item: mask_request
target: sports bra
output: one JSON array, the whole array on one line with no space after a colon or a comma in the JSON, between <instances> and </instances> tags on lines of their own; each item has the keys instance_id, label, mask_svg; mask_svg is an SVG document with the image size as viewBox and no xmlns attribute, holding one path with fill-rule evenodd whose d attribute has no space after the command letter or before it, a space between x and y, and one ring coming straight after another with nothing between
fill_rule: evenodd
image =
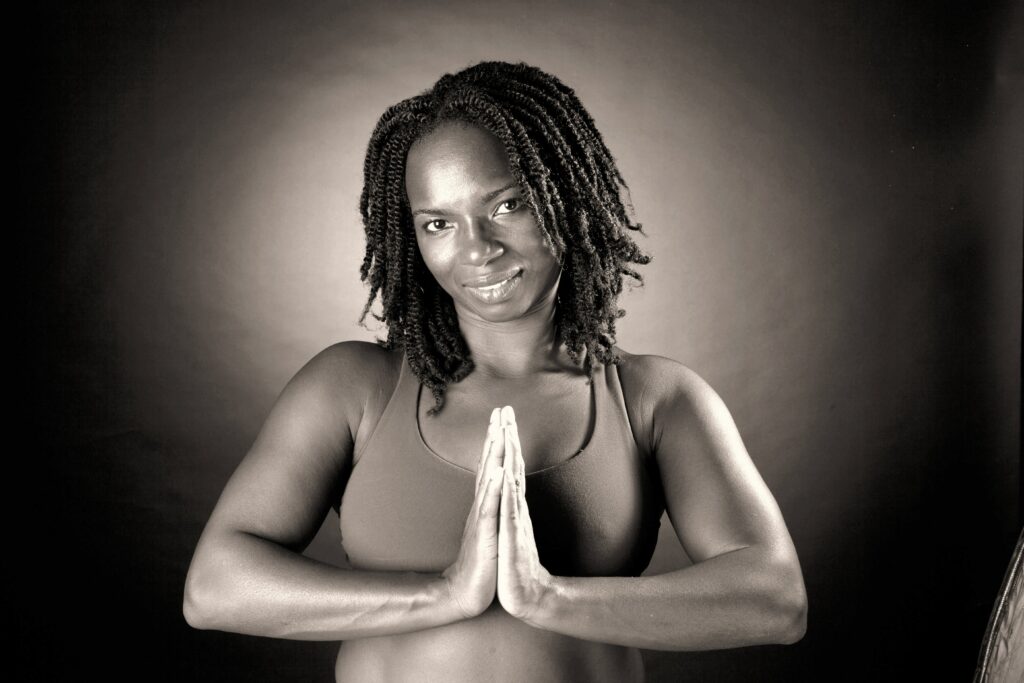
<instances>
[{"instance_id":1,"label":"sports bra","mask_svg":"<svg viewBox=\"0 0 1024 683\"><path fill-rule=\"evenodd\" d=\"M591 436L585 447L568 459L526 474L526 495L541 563L553 576L637 576L648 566L657 540L665 500L652 458L644 459L630 429L616 366L596 365L591 386L595 416ZM399 380L372 434L362 447L344 491L339 510L342 544L354 569L440 573L456 560L466 520L474 498L475 472L450 462L430 449L423 440L418 421L420 384L403 355Z\"/></svg>"}]
</instances>

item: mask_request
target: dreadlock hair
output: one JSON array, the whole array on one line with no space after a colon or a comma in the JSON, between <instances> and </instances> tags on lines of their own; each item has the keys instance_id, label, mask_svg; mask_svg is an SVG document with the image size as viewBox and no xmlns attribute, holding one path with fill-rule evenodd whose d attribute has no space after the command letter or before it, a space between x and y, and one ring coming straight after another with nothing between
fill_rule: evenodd
<instances>
[{"instance_id":1,"label":"dreadlock hair","mask_svg":"<svg viewBox=\"0 0 1024 683\"><path fill-rule=\"evenodd\" d=\"M627 233L643 229L629 217L619 192L624 190L630 213L634 212L626 184L593 121L571 88L550 74L528 64L487 61L441 77L431 89L388 108L377 123L367 147L360 207L367 240L360 281L369 281L370 293L358 322L362 325L368 313L387 326L387 339L376 341L387 349L402 348L413 372L434 395L435 405L427 414L434 415L442 409L446 387L468 376L475 366L460 331L452 299L436 282L420 256L405 188L406 157L413 143L449 120L482 126L502 143L511 171L549 247L562 266L555 317L556 334L577 366L585 349L584 369L591 382L595 363L614 364L620 361L614 350L616 321L626 313L616 305L626 275L642 285L643 279L630 265L650 262ZM370 313L371 304L380 296L383 314Z\"/></svg>"}]
</instances>

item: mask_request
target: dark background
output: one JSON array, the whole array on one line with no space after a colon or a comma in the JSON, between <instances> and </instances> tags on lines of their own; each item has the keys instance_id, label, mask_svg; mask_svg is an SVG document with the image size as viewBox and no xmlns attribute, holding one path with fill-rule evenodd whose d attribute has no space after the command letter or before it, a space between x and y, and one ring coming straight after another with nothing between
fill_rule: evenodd
<instances>
[{"instance_id":1,"label":"dark background","mask_svg":"<svg viewBox=\"0 0 1024 683\"><path fill-rule=\"evenodd\" d=\"M650 238L641 245L655 256L644 289L627 293L619 343L629 351L676 357L703 375L727 401L755 463L778 500L800 554L810 600L809 631L798 645L696 653L645 653L650 680L967 680L973 672L984 627L1021 523L1020 432L1021 243L1024 182L1024 73L1020 8L1007 3L797 2L769 9L766 3L407 3L128 3L44 3L10 27L17 40L14 141L14 329L28 331L11 350L17 385L10 464L15 651L35 681L93 674L105 680L333 680L334 643L295 642L191 630L181 616L183 582L194 545L226 479L246 452L278 392L304 361L335 340L374 337L354 324L365 295L356 275L362 248L357 206L363 150L374 122L386 106L426 88L441 74L484 58L523 59L555 73L578 91L616 154ZM308 553L341 564L336 515L330 517ZM684 565L685 553L666 532L650 572Z\"/></svg>"}]
</instances>

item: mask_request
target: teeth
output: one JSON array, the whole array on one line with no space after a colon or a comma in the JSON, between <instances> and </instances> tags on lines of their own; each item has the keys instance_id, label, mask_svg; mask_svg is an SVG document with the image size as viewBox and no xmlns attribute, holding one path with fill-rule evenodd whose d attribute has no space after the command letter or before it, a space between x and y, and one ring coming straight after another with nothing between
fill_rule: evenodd
<instances>
[{"instance_id":1,"label":"teeth","mask_svg":"<svg viewBox=\"0 0 1024 683\"><path fill-rule=\"evenodd\" d=\"M499 282L492 285L476 287L477 291L491 291L496 289L507 283L511 280L518 275L518 272L511 276Z\"/></svg>"},{"instance_id":2,"label":"teeth","mask_svg":"<svg viewBox=\"0 0 1024 683\"><path fill-rule=\"evenodd\" d=\"M488 286L484 287L477 288L482 291L488 291L496 289L507 282L512 279L511 277L504 280L493 285Z\"/></svg>"}]
</instances>

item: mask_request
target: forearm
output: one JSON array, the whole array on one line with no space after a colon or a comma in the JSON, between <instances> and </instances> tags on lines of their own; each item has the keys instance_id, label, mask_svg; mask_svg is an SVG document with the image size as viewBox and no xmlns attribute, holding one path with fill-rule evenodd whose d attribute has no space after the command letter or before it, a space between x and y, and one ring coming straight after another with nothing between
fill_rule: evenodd
<instances>
[{"instance_id":1,"label":"forearm","mask_svg":"<svg viewBox=\"0 0 1024 683\"><path fill-rule=\"evenodd\" d=\"M305 557L264 539L238 532L216 538L216 548L190 569L185 592L185 615L190 624L198 628L289 639L310 640L342 640L415 631L450 623L464 618L449 593L445 579L439 575L346 570Z\"/></svg>"},{"instance_id":2,"label":"forearm","mask_svg":"<svg viewBox=\"0 0 1024 683\"><path fill-rule=\"evenodd\" d=\"M584 639L642 648L668 650L705 650L774 643L792 643L802 637L806 616L806 601L800 570L791 564L770 561L761 549L750 547L729 552L681 570L656 576L595 578L553 577L548 591L526 620L536 627Z\"/></svg>"}]
</instances>

